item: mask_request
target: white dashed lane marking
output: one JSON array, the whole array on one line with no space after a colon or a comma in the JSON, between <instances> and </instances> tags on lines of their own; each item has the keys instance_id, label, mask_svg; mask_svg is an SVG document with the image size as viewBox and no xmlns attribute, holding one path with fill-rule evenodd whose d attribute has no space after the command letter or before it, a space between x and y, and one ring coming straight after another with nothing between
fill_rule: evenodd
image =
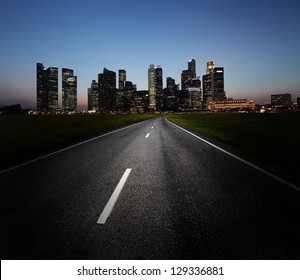
<instances>
[{"instance_id":1,"label":"white dashed lane marking","mask_svg":"<svg viewBox=\"0 0 300 280\"><path fill-rule=\"evenodd\" d=\"M118 184L110 198L102 212L97 222L97 224L105 224L107 219L110 215L117 200L129 176L132 169L131 168L127 168Z\"/></svg>"}]
</instances>

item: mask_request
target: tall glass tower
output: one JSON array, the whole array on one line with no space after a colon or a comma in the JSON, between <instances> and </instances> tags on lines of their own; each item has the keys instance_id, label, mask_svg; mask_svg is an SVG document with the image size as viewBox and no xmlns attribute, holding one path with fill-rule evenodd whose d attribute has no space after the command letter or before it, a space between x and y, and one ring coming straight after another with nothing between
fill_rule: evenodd
<instances>
[{"instance_id":1,"label":"tall glass tower","mask_svg":"<svg viewBox=\"0 0 300 280\"><path fill-rule=\"evenodd\" d=\"M155 70L155 86L156 104L156 109L158 110L162 110L164 107L164 99L163 82L163 70L161 66L162 65L158 65Z\"/></svg>"},{"instance_id":2,"label":"tall glass tower","mask_svg":"<svg viewBox=\"0 0 300 280\"><path fill-rule=\"evenodd\" d=\"M91 110L95 112L99 111L99 99L98 86L98 82L97 84L96 80L92 80L91 86L92 87L88 88L88 110Z\"/></svg>"},{"instance_id":3,"label":"tall glass tower","mask_svg":"<svg viewBox=\"0 0 300 280\"><path fill-rule=\"evenodd\" d=\"M209 102L214 101L221 101L226 99L226 97L224 89L224 68L222 67L215 67L215 62L211 61L209 61L208 63L207 61L207 66L206 75L203 75L202 79L203 85L203 104L206 108L208 106Z\"/></svg>"},{"instance_id":4,"label":"tall glass tower","mask_svg":"<svg viewBox=\"0 0 300 280\"><path fill-rule=\"evenodd\" d=\"M225 95L224 86L224 68L222 67L215 67L213 72L212 75L212 86L213 100L217 101L221 101L226 99Z\"/></svg>"},{"instance_id":5,"label":"tall glass tower","mask_svg":"<svg viewBox=\"0 0 300 280\"><path fill-rule=\"evenodd\" d=\"M43 112L53 111L57 109L58 109L58 68L54 67L49 67L46 71L44 68L43 64L37 62L37 110Z\"/></svg>"},{"instance_id":6,"label":"tall glass tower","mask_svg":"<svg viewBox=\"0 0 300 280\"><path fill-rule=\"evenodd\" d=\"M149 66L148 73L148 81L149 99L149 109L156 109L156 100L155 83L155 69L154 64L152 64Z\"/></svg>"},{"instance_id":7,"label":"tall glass tower","mask_svg":"<svg viewBox=\"0 0 300 280\"><path fill-rule=\"evenodd\" d=\"M104 112L114 111L116 108L116 73L105 68L104 68L102 74L101 72L98 76L98 82L99 98L99 102L100 110Z\"/></svg>"},{"instance_id":8,"label":"tall glass tower","mask_svg":"<svg viewBox=\"0 0 300 280\"><path fill-rule=\"evenodd\" d=\"M58 68L56 67L49 67L47 70L47 75L48 79L47 83L48 93L48 102L49 110L54 110L58 109Z\"/></svg>"},{"instance_id":9,"label":"tall glass tower","mask_svg":"<svg viewBox=\"0 0 300 280\"><path fill-rule=\"evenodd\" d=\"M39 111L43 111L47 110L48 106L48 96L46 86L46 75L43 64L39 63L37 63L36 74L37 72L37 110Z\"/></svg>"},{"instance_id":10,"label":"tall glass tower","mask_svg":"<svg viewBox=\"0 0 300 280\"><path fill-rule=\"evenodd\" d=\"M181 88L182 90L186 90L192 86L192 81L195 77L196 79L196 62L193 58L188 61L188 68L187 70L183 70L181 74Z\"/></svg>"},{"instance_id":11,"label":"tall glass tower","mask_svg":"<svg viewBox=\"0 0 300 280\"><path fill-rule=\"evenodd\" d=\"M192 75L192 78L196 78L196 63L195 58L194 60L193 58L189 60L188 63L188 70L191 71Z\"/></svg>"},{"instance_id":12,"label":"tall glass tower","mask_svg":"<svg viewBox=\"0 0 300 280\"><path fill-rule=\"evenodd\" d=\"M62 70L62 108L64 112L76 111L77 107L77 76L73 76L73 70L64 68Z\"/></svg>"},{"instance_id":13,"label":"tall glass tower","mask_svg":"<svg viewBox=\"0 0 300 280\"><path fill-rule=\"evenodd\" d=\"M123 90L125 85L126 77L126 70L122 69L120 70L119 71L119 90Z\"/></svg>"}]
</instances>

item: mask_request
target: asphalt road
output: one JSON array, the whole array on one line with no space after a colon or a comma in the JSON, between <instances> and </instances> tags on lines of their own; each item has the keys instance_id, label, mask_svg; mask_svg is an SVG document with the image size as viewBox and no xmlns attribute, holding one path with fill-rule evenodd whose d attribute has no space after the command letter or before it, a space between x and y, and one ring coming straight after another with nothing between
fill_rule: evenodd
<instances>
[{"instance_id":1,"label":"asphalt road","mask_svg":"<svg viewBox=\"0 0 300 280\"><path fill-rule=\"evenodd\" d=\"M1 194L0 199L1 214L0 223L0 251L1 259L300 259L300 193L177 128L164 117L147 121L68 149L9 171L0 173ZM111 207L106 220L98 221L107 204ZM110 199L114 192L115 204ZM119 187L119 197L115 191Z\"/></svg>"}]
</instances>

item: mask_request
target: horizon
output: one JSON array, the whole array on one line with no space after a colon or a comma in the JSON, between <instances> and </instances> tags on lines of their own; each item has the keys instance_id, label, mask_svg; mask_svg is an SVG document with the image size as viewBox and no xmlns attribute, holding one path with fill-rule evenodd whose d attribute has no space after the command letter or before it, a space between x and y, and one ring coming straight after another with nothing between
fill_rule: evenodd
<instances>
[{"instance_id":1,"label":"horizon","mask_svg":"<svg viewBox=\"0 0 300 280\"><path fill-rule=\"evenodd\" d=\"M91 0L83 2L58 1L54 0L49 4L37 5L37 1L33 0L25 2L19 1L1 2L0 21L3 27L0 34L3 42L1 46L2 62L5 67L0 68L0 105L20 104L24 107L36 107L36 63L41 63L46 67L59 67L59 104L61 104L61 68L73 69L78 79L78 107L87 107L87 90L104 67L117 73L119 69L126 69L127 79L137 85L137 90L148 90L148 68L150 64L161 65L163 70L163 85L166 86L166 77L173 77L177 85L181 83L181 71L187 69L187 62L193 57L196 61L196 74L202 78L208 61L215 61L217 67L224 67L224 81L226 97L238 99L247 98L258 104L269 103L272 94L291 93L293 103L300 94L299 71L300 58L299 53L300 39L297 35L297 4L292 1L277 3L265 0L246 3L234 3L234 1L207 3L200 1L188 0L183 3L176 3L166 0L143 3L135 0L130 0L124 6L120 0L110 4Z\"/></svg>"}]
</instances>

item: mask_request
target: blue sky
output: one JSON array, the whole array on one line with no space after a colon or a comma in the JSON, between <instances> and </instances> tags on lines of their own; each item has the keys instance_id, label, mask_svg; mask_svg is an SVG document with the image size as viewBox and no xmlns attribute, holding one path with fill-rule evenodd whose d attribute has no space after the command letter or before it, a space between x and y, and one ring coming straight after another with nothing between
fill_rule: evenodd
<instances>
[{"instance_id":1,"label":"blue sky","mask_svg":"<svg viewBox=\"0 0 300 280\"><path fill-rule=\"evenodd\" d=\"M99 0L69 1L2 0L0 4L0 104L21 103L23 107L34 107L36 102L36 62L43 63L45 67L54 66L59 67L59 76L63 67L73 69L78 78L78 100L81 105L87 104L87 89L104 67L116 72L120 69L127 70L127 79L136 84L139 90L148 88L147 73L150 64L162 65L165 85L166 77L170 76L180 83L181 71L187 68L187 63L190 58L196 58L197 75L202 76L205 72L207 61L215 61L216 65L224 67L225 75L225 88L227 97L252 99L257 103L270 102L270 94L291 92L294 102L300 91L300 5L297 0L275 1L262 0L258 1L218 0L211 1L193 0L176 1L172 0L158 0L144 1L140 0L106 1ZM61 96L61 82L58 89Z\"/></svg>"}]
</instances>

